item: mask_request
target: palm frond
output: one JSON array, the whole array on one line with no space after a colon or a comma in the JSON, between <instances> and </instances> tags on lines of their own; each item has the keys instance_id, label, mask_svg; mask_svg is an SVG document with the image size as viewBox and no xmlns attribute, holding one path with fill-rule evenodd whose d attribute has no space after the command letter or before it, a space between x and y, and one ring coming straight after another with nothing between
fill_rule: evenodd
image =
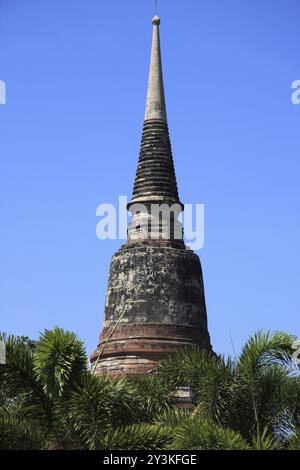
<instances>
[{"instance_id":1,"label":"palm frond","mask_svg":"<svg viewBox=\"0 0 300 470\"><path fill-rule=\"evenodd\" d=\"M195 349L184 350L177 353L171 357L160 362L158 369L159 375L161 379L166 381L169 385L174 387L179 386L193 386L204 373L209 369L216 366L220 359L217 357L204 351L194 348Z\"/></svg>"},{"instance_id":2,"label":"palm frond","mask_svg":"<svg viewBox=\"0 0 300 470\"><path fill-rule=\"evenodd\" d=\"M158 374L154 376L140 376L128 379L134 388L135 389L133 403L132 403L136 410L136 418L137 422L151 422L156 415L168 409L171 405L173 398L172 393L173 389L169 384L161 379Z\"/></svg>"},{"instance_id":3,"label":"palm frond","mask_svg":"<svg viewBox=\"0 0 300 470\"><path fill-rule=\"evenodd\" d=\"M7 392L13 396L15 396L21 393L31 392L32 390L37 388L36 379L34 371L33 356L32 350L18 338L11 335L5 337L6 355L6 364L1 366L1 374L6 387Z\"/></svg>"},{"instance_id":4,"label":"palm frond","mask_svg":"<svg viewBox=\"0 0 300 470\"><path fill-rule=\"evenodd\" d=\"M41 449L45 448L45 436L41 430L33 423L13 414L3 413L0 414L0 450L28 450Z\"/></svg>"},{"instance_id":5,"label":"palm frond","mask_svg":"<svg viewBox=\"0 0 300 470\"><path fill-rule=\"evenodd\" d=\"M196 395L197 407L194 413L202 417L202 419L208 419L218 424L226 426L231 426L233 419L234 404L237 396L237 384L235 378L236 373L234 364L230 359L226 360L222 357L217 360L211 360L208 367L203 369L203 373L196 378L194 388Z\"/></svg>"},{"instance_id":6,"label":"palm frond","mask_svg":"<svg viewBox=\"0 0 300 470\"><path fill-rule=\"evenodd\" d=\"M173 430L177 427L190 422L192 415L190 410L182 409L176 407L172 407L158 414L155 418L155 423L162 426L167 427Z\"/></svg>"},{"instance_id":7,"label":"palm frond","mask_svg":"<svg viewBox=\"0 0 300 470\"><path fill-rule=\"evenodd\" d=\"M34 370L38 380L41 384L46 394L50 396L51 398L61 396L69 386L70 384L80 382L82 375L87 369L87 356L82 342L77 338L76 334L64 330L56 327L54 330L45 330L38 342L34 354Z\"/></svg>"},{"instance_id":8,"label":"palm frond","mask_svg":"<svg viewBox=\"0 0 300 470\"><path fill-rule=\"evenodd\" d=\"M284 446L282 442L276 438L273 434L268 428L265 428L262 433L261 436L254 436L253 441L253 449L256 450L283 450Z\"/></svg>"},{"instance_id":9,"label":"palm frond","mask_svg":"<svg viewBox=\"0 0 300 470\"><path fill-rule=\"evenodd\" d=\"M111 428L134 422L136 411L132 404L134 400L135 392L134 388L127 379L111 379L104 377L98 377L87 372L84 379L82 385L78 386L75 391L71 392L66 403L63 404L64 410L61 415L66 425L72 428L84 446L89 449L96 449L99 444L99 440Z\"/></svg>"},{"instance_id":10,"label":"palm frond","mask_svg":"<svg viewBox=\"0 0 300 470\"><path fill-rule=\"evenodd\" d=\"M136 424L130 426L117 428L113 430L109 430L102 440L100 445L101 449L114 450L165 450L171 442L171 437L168 430L163 427L157 425L143 424Z\"/></svg>"},{"instance_id":11,"label":"palm frond","mask_svg":"<svg viewBox=\"0 0 300 470\"><path fill-rule=\"evenodd\" d=\"M239 363L239 367L246 373L251 375L257 371L257 369L273 363L286 364L290 364L291 358L293 352L292 345L296 338L296 337L280 331L276 331L272 333L268 331L264 333L260 330L248 340L243 348L238 361Z\"/></svg>"},{"instance_id":12,"label":"palm frond","mask_svg":"<svg viewBox=\"0 0 300 470\"><path fill-rule=\"evenodd\" d=\"M204 420L196 416L193 419L179 427L175 428L174 433L173 441L169 449L178 450L248 450L249 448L248 444L238 432L217 425L210 421Z\"/></svg>"}]
</instances>

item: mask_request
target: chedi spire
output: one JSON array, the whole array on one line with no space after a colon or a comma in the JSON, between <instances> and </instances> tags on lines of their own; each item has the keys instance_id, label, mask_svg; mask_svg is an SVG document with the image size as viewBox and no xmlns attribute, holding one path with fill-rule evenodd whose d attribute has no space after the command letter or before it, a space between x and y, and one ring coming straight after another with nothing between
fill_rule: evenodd
<instances>
[{"instance_id":1,"label":"chedi spire","mask_svg":"<svg viewBox=\"0 0 300 470\"><path fill-rule=\"evenodd\" d=\"M162 65L161 57L160 38L159 27L160 23L160 19L157 15L152 19L153 27L152 47L151 54L151 58L149 74L148 89L145 116L145 120L152 119L158 119L167 121L164 87Z\"/></svg>"},{"instance_id":2,"label":"chedi spire","mask_svg":"<svg viewBox=\"0 0 300 470\"><path fill-rule=\"evenodd\" d=\"M160 19L157 15L152 19L153 27L153 33L150 65L146 106L144 125L138 167L133 191L132 202L155 202L180 203L178 193L168 128L161 57L159 30Z\"/></svg>"}]
</instances>

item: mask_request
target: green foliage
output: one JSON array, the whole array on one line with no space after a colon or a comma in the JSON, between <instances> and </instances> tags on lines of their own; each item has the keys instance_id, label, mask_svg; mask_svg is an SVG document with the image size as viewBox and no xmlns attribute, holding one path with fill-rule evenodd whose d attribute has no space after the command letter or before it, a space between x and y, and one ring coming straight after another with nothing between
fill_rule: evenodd
<instances>
[{"instance_id":1,"label":"green foliage","mask_svg":"<svg viewBox=\"0 0 300 470\"><path fill-rule=\"evenodd\" d=\"M130 433L126 437L128 443L129 435L135 440L138 432L144 431L150 435L156 435L156 427L133 427L129 425L151 422L158 413L168 409L171 397L167 386L156 377L148 377L115 379L103 376L98 377L87 373L82 385L72 392L68 398L68 402L64 404L66 422L72 427L79 437L84 448L93 449L103 448L103 442L107 442L108 436L115 442L122 436L123 428L130 429Z\"/></svg>"},{"instance_id":2,"label":"green foliage","mask_svg":"<svg viewBox=\"0 0 300 470\"><path fill-rule=\"evenodd\" d=\"M250 338L243 348L239 360L239 366L244 375L252 379L253 375L273 363L284 364L289 364L291 360L291 356L293 352L292 345L296 338L297 337L278 331L274 332L274 333L258 331L255 335Z\"/></svg>"},{"instance_id":3,"label":"green foliage","mask_svg":"<svg viewBox=\"0 0 300 470\"><path fill-rule=\"evenodd\" d=\"M12 404L17 405L21 404L18 414L19 418L29 420L34 419L44 423L46 420L47 426L51 421L51 409L52 405L50 400L44 393L43 389L36 376L34 371L33 354L33 349L20 338L12 336L4 337L6 348L6 364L0 367L0 374L2 381L1 387L2 391L2 400L4 396L3 409L11 409ZM13 406L13 411L16 409Z\"/></svg>"},{"instance_id":4,"label":"green foliage","mask_svg":"<svg viewBox=\"0 0 300 470\"><path fill-rule=\"evenodd\" d=\"M182 450L247 450L249 447L247 443L238 432L223 427L206 420L202 420L199 416L195 416L182 425L175 428L173 441L169 449Z\"/></svg>"},{"instance_id":5,"label":"green foliage","mask_svg":"<svg viewBox=\"0 0 300 470\"><path fill-rule=\"evenodd\" d=\"M82 342L72 333L56 328L52 331L46 330L36 343L26 338L1 335L5 342L7 363L0 366L0 449L103 449L140 450L181 449L193 450L210 449L300 449L300 376L291 361L293 336L278 331L272 334L259 332L246 343L240 356L232 360L195 350L179 353L160 364L158 375L117 379L106 376L96 377L87 369L87 358ZM190 386L195 394L196 406L193 412L175 408L173 392L177 386Z\"/></svg>"},{"instance_id":6,"label":"green foliage","mask_svg":"<svg viewBox=\"0 0 300 470\"><path fill-rule=\"evenodd\" d=\"M24 429L24 422L27 430L32 426L32 435L41 434L40 429L47 435L46 440L50 442L59 439L63 441L71 435L68 428L62 426L61 420L57 418L56 409L58 405L57 400L61 399L62 392L69 393L72 389L76 380L81 380L83 372L86 368L87 359L82 346L74 334L57 329L50 332L46 331L34 348L32 343L26 339L2 335L6 345L6 364L0 367L2 410L6 411L6 416L0 415L7 420L8 415L13 418L13 422L16 426L19 421L19 429ZM18 406L18 413L14 412ZM2 435L0 440L5 439ZM54 365L57 360L57 367ZM67 357L69 353L71 358Z\"/></svg>"},{"instance_id":7,"label":"green foliage","mask_svg":"<svg viewBox=\"0 0 300 470\"><path fill-rule=\"evenodd\" d=\"M45 437L42 432L35 428L34 424L13 414L0 412L0 450L25 450L44 449Z\"/></svg>"},{"instance_id":8,"label":"green foliage","mask_svg":"<svg viewBox=\"0 0 300 470\"><path fill-rule=\"evenodd\" d=\"M172 403L173 399L172 395L173 387L164 381L157 375L151 376L140 376L128 379L134 388L135 392L134 393L133 405L135 409L136 419L140 422L151 422L159 414L169 409Z\"/></svg>"},{"instance_id":9,"label":"green foliage","mask_svg":"<svg viewBox=\"0 0 300 470\"><path fill-rule=\"evenodd\" d=\"M170 428L168 429L173 430L177 427L189 422L191 418L191 411L189 410L182 409L175 407L171 408L170 408L163 412L157 415L155 419L155 423Z\"/></svg>"},{"instance_id":10,"label":"green foliage","mask_svg":"<svg viewBox=\"0 0 300 470\"><path fill-rule=\"evenodd\" d=\"M245 450L249 448L248 444L238 432L223 427L203 418L196 412L192 413L186 410L174 408L163 413L157 417L157 423L167 428L172 439L168 448L174 450L218 450L222 449L227 450Z\"/></svg>"},{"instance_id":11,"label":"green foliage","mask_svg":"<svg viewBox=\"0 0 300 470\"><path fill-rule=\"evenodd\" d=\"M168 359L161 361L158 369L160 378L173 387L180 386L193 386L201 375L206 373L211 364L218 364L218 358L214 355L195 348L193 349L188 349L185 351L180 351Z\"/></svg>"},{"instance_id":12,"label":"green foliage","mask_svg":"<svg viewBox=\"0 0 300 470\"><path fill-rule=\"evenodd\" d=\"M39 386L36 381L33 365L33 351L23 342L20 339L13 336L9 336L5 337L6 353L6 364L1 367L2 376L5 383L7 392L13 395L22 393L31 392L33 388L37 390Z\"/></svg>"},{"instance_id":13,"label":"green foliage","mask_svg":"<svg viewBox=\"0 0 300 470\"><path fill-rule=\"evenodd\" d=\"M75 334L56 327L54 330L45 330L37 344L36 350L34 354L34 370L37 378L47 395L51 398L61 396L67 389L70 384L80 382L82 375L87 369L88 359L82 342L78 340Z\"/></svg>"},{"instance_id":14,"label":"green foliage","mask_svg":"<svg viewBox=\"0 0 300 470\"><path fill-rule=\"evenodd\" d=\"M125 379L111 379L104 377L99 377L87 373L84 378L82 385L78 386L70 395L67 402L63 404L64 412L62 415L66 424L72 427L75 432L79 437L80 441L85 448L92 449L98 449L105 433L111 428L134 422L134 417L135 409L131 406L135 391L129 382Z\"/></svg>"},{"instance_id":15,"label":"green foliage","mask_svg":"<svg viewBox=\"0 0 300 470\"><path fill-rule=\"evenodd\" d=\"M136 424L130 426L118 428L114 430L110 430L105 436L101 444L101 449L114 450L163 450L169 447L172 440L172 437L167 429L161 426L146 424Z\"/></svg>"},{"instance_id":16,"label":"green foliage","mask_svg":"<svg viewBox=\"0 0 300 470\"><path fill-rule=\"evenodd\" d=\"M300 431L298 428L295 433L290 436L289 437L285 443L284 442L283 448L287 450L300 450Z\"/></svg>"},{"instance_id":17,"label":"green foliage","mask_svg":"<svg viewBox=\"0 0 300 470\"><path fill-rule=\"evenodd\" d=\"M162 376L166 381L170 380L174 385L187 384L191 386L196 394L197 406L195 413L203 420L208 420L218 425L240 432L249 445L256 441L255 448L263 448L263 437L272 435L276 441L280 442L293 431L299 420L299 378L293 373L291 360L293 337L282 332L268 333L257 332L245 345L239 358L232 360L206 354L197 350L177 354L174 358L162 362L159 369Z\"/></svg>"},{"instance_id":18,"label":"green foliage","mask_svg":"<svg viewBox=\"0 0 300 470\"><path fill-rule=\"evenodd\" d=\"M284 443L280 441L277 437L266 428L265 428L261 434L262 435L254 435L252 444L252 448L255 450L283 450L284 448Z\"/></svg>"}]
</instances>

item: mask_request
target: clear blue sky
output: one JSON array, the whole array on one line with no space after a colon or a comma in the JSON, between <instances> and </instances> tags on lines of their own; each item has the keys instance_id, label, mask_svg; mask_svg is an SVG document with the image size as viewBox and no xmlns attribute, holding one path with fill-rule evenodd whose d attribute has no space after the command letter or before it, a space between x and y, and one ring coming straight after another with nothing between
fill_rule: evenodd
<instances>
[{"instance_id":1,"label":"clear blue sky","mask_svg":"<svg viewBox=\"0 0 300 470\"><path fill-rule=\"evenodd\" d=\"M99 241L96 237L96 207L103 202L115 203L119 195L130 195L137 163L144 111L152 29L153 0L102 1L96 0L0 0L0 79L7 83L7 104L0 107L0 199L1 221L0 246L0 330L36 338L41 330L57 325L76 332L85 342L89 353L95 349L101 325L110 258L120 245L120 241ZM206 204L205 246L200 252L204 275L210 334L216 352L232 353L232 341L237 352L248 336L258 329L282 329L300 336L300 234L299 139L300 107L291 103L291 82L300 78L299 45L300 0L160 0L161 34L168 115L180 194L183 202Z\"/></svg>"}]
</instances>

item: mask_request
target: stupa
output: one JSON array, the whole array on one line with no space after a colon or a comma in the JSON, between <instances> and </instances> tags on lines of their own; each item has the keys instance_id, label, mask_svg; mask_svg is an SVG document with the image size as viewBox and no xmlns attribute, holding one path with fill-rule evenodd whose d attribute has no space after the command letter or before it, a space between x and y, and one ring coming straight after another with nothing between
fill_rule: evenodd
<instances>
[{"instance_id":1,"label":"stupa","mask_svg":"<svg viewBox=\"0 0 300 470\"><path fill-rule=\"evenodd\" d=\"M111 263L105 305L104 322L97 349L91 358L92 366L97 374L107 374L120 375L149 373L155 370L159 361L181 349L200 348L208 351L212 351L207 324L207 318L202 271L199 257L184 244L182 227L177 218L184 207L179 198L168 127L162 67L159 26L161 21L157 15L153 19L153 34L146 109L138 165L132 197L128 207L132 214L132 219L128 227L128 240L112 258Z\"/></svg>"}]
</instances>

